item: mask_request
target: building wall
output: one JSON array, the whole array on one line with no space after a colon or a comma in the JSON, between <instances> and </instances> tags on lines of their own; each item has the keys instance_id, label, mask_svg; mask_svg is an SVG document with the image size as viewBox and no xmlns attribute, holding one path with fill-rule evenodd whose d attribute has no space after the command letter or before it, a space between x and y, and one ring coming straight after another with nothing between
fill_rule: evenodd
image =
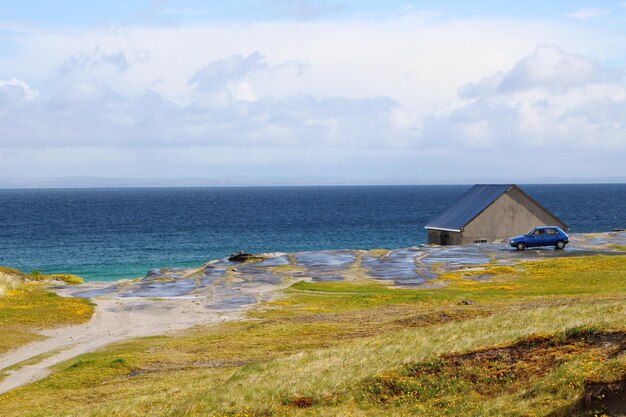
<instances>
[{"instance_id":1,"label":"building wall","mask_svg":"<svg viewBox=\"0 0 626 417\"><path fill-rule=\"evenodd\" d=\"M566 231L567 226L557 218L552 215L543 208L538 205L523 192L515 187L506 193L513 199L524 206L543 222L542 225L553 226L557 226Z\"/></svg>"},{"instance_id":2,"label":"building wall","mask_svg":"<svg viewBox=\"0 0 626 417\"><path fill-rule=\"evenodd\" d=\"M499 242L512 236L521 235L538 226L549 225L564 226L560 221L552 216L521 192L514 188L501 196L491 205L465 227L462 233L461 244L471 244L477 242Z\"/></svg>"},{"instance_id":3,"label":"building wall","mask_svg":"<svg viewBox=\"0 0 626 417\"><path fill-rule=\"evenodd\" d=\"M435 230L427 230L428 234L428 244L445 245L462 245L462 236L460 232L454 232Z\"/></svg>"}]
</instances>

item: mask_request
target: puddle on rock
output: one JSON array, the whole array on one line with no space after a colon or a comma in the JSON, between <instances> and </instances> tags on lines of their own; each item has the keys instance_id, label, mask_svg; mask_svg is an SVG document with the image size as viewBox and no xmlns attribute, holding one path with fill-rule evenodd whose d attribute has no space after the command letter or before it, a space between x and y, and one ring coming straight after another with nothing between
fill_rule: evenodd
<instances>
[{"instance_id":1,"label":"puddle on rock","mask_svg":"<svg viewBox=\"0 0 626 417\"><path fill-rule=\"evenodd\" d=\"M285 265L289 265L290 261L287 255L282 255L278 256L265 258L259 262L255 263L256 266L267 267L273 267Z\"/></svg>"},{"instance_id":2,"label":"puddle on rock","mask_svg":"<svg viewBox=\"0 0 626 417\"><path fill-rule=\"evenodd\" d=\"M99 297L111 294L117 291L116 286L111 286L109 287L89 290L73 293L71 295L72 297L89 299L92 298Z\"/></svg>"},{"instance_id":3,"label":"puddle on rock","mask_svg":"<svg viewBox=\"0 0 626 417\"><path fill-rule=\"evenodd\" d=\"M447 246L443 247L426 247L422 249L428 254L421 260L424 264L431 265L437 265L446 271L469 265L479 265L488 263L490 259L479 246Z\"/></svg>"},{"instance_id":4,"label":"puddle on rock","mask_svg":"<svg viewBox=\"0 0 626 417\"><path fill-rule=\"evenodd\" d=\"M210 303L205 305L205 308L213 310L236 310L249 305L255 304L257 301L256 297L250 295L244 294L236 294L232 295L226 295L217 302Z\"/></svg>"},{"instance_id":5,"label":"puddle on rock","mask_svg":"<svg viewBox=\"0 0 626 417\"><path fill-rule=\"evenodd\" d=\"M187 295L197 288L197 283L195 279L179 279L174 281L163 281L159 282L143 281L130 287L126 287L119 292L119 297L126 298L134 297L147 298L177 297L180 296Z\"/></svg>"},{"instance_id":6,"label":"puddle on rock","mask_svg":"<svg viewBox=\"0 0 626 417\"><path fill-rule=\"evenodd\" d=\"M226 268L222 267L216 267L210 266L205 268L202 275L208 277L216 278L224 276L226 272Z\"/></svg>"},{"instance_id":7,"label":"puddle on rock","mask_svg":"<svg viewBox=\"0 0 626 417\"><path fill-rule=\"evenodd\" d=\"M355 260L355 255L353 251L320 251L318 252L303 252L295 254L296 261L297 265L317 272L331 272L348 268Z\"/></svg>"},{"instance_id":8,"label":"puddle on rock","mask_svg":"<svg viewBox=\"0 0 626 417\"><path fill-rule=\"evenodd\" d=\"M521 261L546 258L600 254L621 255L614 250L607 250L607 244L626 244L626 232L612 232L603 234L573 235L570 244L563 250L556 250L552 247L536 248L518 251L504 244L491 244L464 246L427 246L390 250L384 256L376 257L367 252L352 250L333 250L301 252L290 255L282 254L265 258L259 262L237 263L223 259L205 264L202 269L162 268L151 269L144 279L115 283L98 282L84 284L80 287L70 289L63 285L62 290L73 296L83 298L111 297L147 299L151 298L204 297L209 309L236 309L255 303L268 287L301 280L310 280L318 282L333 282L345 280L346 273L353 274L353 266L362 267L367 277L403 286L426 287L429 281L441 273L493 262L499 265L512 265ZM489 279L490 275L477 275L470 278L477 281ZM359 255L361 259L358 265L354 265Z\"/></svg>"},{"instance_id":9,"label":"puddle on rock","mask_svg":"<svg viewBox=\"0 0 626 417\"><path fill-rule=\"evenodd\" d=\"M362 265L369 275L377 279L401 281L404 282L424 279L424 277L419 275L416 269L415 258L419 252L413 250L403 249L390 251L386 256L376 257L367 255L362 258Z\"/></svg>"}]
</instances>

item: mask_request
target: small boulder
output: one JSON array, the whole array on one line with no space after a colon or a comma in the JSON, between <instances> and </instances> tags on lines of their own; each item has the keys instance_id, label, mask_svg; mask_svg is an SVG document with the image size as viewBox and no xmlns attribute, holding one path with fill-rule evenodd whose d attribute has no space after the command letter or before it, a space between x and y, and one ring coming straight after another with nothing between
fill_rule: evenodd
<instances>
[{"instance_id":1,"label":"small boulder","mask_svg":"<svg viewBox=\"0 0 626 417\"><path fill-rule=\"evenodd\" d=\"M259 257L252 254L242 251L238 252L230 255L231 256L227 259L231 262L244 262L251 259L255 259Z\"/></svg>"},{"instance_id":2,"label":"small boulder","mask_svg":"<svg viewBox=\"0 0 626 417\"><path fill-rule=\"evenodd\" d=\"M459 302L458 305L473 305L474 303L473 301L469 300L463 300Z\"/></svg>"}]
</instances>

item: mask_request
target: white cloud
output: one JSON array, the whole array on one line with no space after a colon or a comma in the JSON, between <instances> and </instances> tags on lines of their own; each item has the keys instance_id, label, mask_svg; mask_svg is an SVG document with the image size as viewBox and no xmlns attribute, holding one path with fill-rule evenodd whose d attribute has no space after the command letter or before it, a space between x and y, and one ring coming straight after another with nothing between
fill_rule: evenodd
<instances>
[{"instance_id":1,"label":"white cloud","mask_svg":"<svg viewBox=\"0 0 626 417\"><path fill-rule=\"evenodd\" d=\"M237 84L230 90L199 92L198 96L187 104L178 104L153 91L147 91L140 96L126 97L95 83L74 85L70 89L47 98L33 101L23 106L10 106L0 114L0 122L4 127L0 132L0 147L8 148L86 146L121 147L144 146L164 147L179 146L317 146L332 145L361 147L366 146L394 146L399 134L393 130L392 112L397 103L385 97L356 99L335 97L317 98L306 95L287 96L282 98L263 97L258 101L246 84ZM13 101L22 100L22 86ZM217 78L222 79L224 74L218 73Z\"/></svg>"},{"instance_id":2,"label":"white cloud","mask_svg":"<svg viewBox=\"0 0 626 417\"><path fill-rule=\"evenodd\" d=\"M235 100L253 102L257 100L257 98L250 84L243 82L241 82L236 84L229 87L228 89L232 96Z\"/></svg>"},{"instance_id":3,"label":"white cloud","mask_svg":"<svg viewBox=\"0 0 626 417\"><path fill-rule=\"evenodd\" d=\"M24 158L29 153L58 159L61 149L73 149L73 155L89 154L95 168L105 166L96 159L120 152L135 154L133 162L115 158L113 164L134 163L138 172L157 172L148 160L141 162L140 154L221 156L221 163L236 166L239 152L247 152L253 174L281 163L297 171L298 153L320 157L319 171L333 164L339 174L350 167L365 172L361 165L377 153L389 155L384 167L371 168L379 173L423 168L438 173L436 165L424 162L425 156L446 153L447 160L458 160L467 152L487 167L491 161L478 151L502 161L554 150L561 155L626 155L625 131L619 115L623 114L626 92L621 69L608 68L599 57L608 56L602 48L615 40L576 31L580 25L549 22L427 19L410 15L390 21L362 21L264 22L245 24L202 24L177 27L132 26L115 29L96 29L80 33L26 31L18 36L20 56L0 59L0 68L25 81L0 82L0 148ZM182 172L187 169L186 161L172 158L168 170ZM202 176L202 166L199 162L193 174ZM312 174L316 164L308 161L308 173ZM452 167L453 172L463 173L461 165ZM353 161L353 154L368 155Z\"/></svg>"},{"instance_id":4,"label":"white cloud","mask_svg":"<svg viewBox=\"0 0 626 417\"><path fill-rule=\"evenodd\" d=\"M540 45L530 56L522 59L509 71L496 73L477 82L468 84L462 87L459 92L462 97L470 98L496 94L505 94L539 88L558 93L564 92L571 88L597 83L619 81L623 74L623 70L618 71L605 68L596 60L576 53L568 53L556 46Z\"/></svg>"},{"instance_id":5,"label":"white cloud","mask_svg":"<svg viewBox=\"0 0 626 417\"><path fill-rule=\"evenodd\" d=\"M137 94L149 88L177 101L188 100L193 93L193 87L188 84L190 78L205 66L238 56L249 59L256 52L264 58L258 63L272 66L265 71L256 71L250 84L257 96L279 96L299 94L347 96L353 98L384 95L428 109L436 102L441 103L453 96L458 86L515 61L531 47L548 39L556 44L576 44L578 49L597 44L574 36L558 24L541 25L525 22L489 21L424 22L421 18L408 17L392 21L305 22L266 22L246 24L203 24L174 27L129 26L117 29L96 29L79 33L33 31L17 37L20 57L0 67L50 89L58 81L50 79L50 72L60 67L70 58L98 49L107 55L122 53L130 65L123 73L111 65L89 65L81 74L82 78L102 80L119 92ZM144 51L148 56L147 62L132 63L133 51ZM35 56L39 65L31 65Z\"/></svg>"},{"instance_id":6,"label":"white cloud","mask_svg":"<svg viewBox=\"0 0 626 417\"><path fill-rule=\"evenodd\" d=\"M425 135L438 138L449 146L497 149L512 151L529 150L533 149L544 152L579 152L583 149L592 154L600 149L626 153L626 123L622 121L626 106L626 84L623 77L624 71L607 68L594 59L577 54L567 53L556 47L539 46L529 57L523 58L508 71L502 71L460 88L459 95L466 100L459 103L447 113L428 120L425 126Z\"/></svg>"},{"instance_id":7,"label":"white cloud","mask_svg":"<svg viewBox=\"0 0 626 417\"><path fill-rule=\"evenodd\" d=\"M259 72L268 69L268 65L265 61L265 57L256 51L248 56L238 55L233 55L210 63L194 74L188 83L200 91L213 91L222 88L229 82L242 80L252 73Z\"/></svg>"},{"instance_id":8,"label":"white cloud","mask_svg":"<svg viewBox=\"0 0 626 417\"><path fill-rule=\"evenodd\" d=\"M62 76L79 70L84 70L90 67L93 67L101 65L109 65L122 72L128 69L129 65L129 61L124 51L119 51L112 53L107 53L96 47L93 51L87 52L83 52L70 56L61 64L57 70L58 74Z\"/></svg>"},{"instance_id":9,"label":"white cloud","mask_svg":"<svg viewBox=\"0 0 626 417\"><path fill-rule=\"evenodd\" d=\"M599 18L608 15L610 11L596 8L586 8L584 9L580 9L567 15L569 17L581 20L585 20L595 18Z\"/></svg>"},{"instance_id":10,"label":"white cloud","mask_svg":"<svg viewBox=\"0 0 626 417\"><path fill-rule=\"evenodd\" d=\"M34 100L38 97L39 93L24 81L13 78L7 81L0 80L0 107L3 106L17 105L24 102L28 102Z\"/></svg>"}]
</instances>

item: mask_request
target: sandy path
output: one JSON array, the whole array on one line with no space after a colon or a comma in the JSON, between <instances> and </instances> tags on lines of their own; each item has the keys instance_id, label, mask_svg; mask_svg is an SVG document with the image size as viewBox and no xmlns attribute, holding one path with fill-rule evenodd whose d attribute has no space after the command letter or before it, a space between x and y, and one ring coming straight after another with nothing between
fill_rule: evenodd
<instances>
[{"instance_id":1,"label":"sandy path","mask_svg":"<svg viewBox=\"0 0 626 417\"><path fill-rule=\"evenodd\" d=\"M166 268L139 281L115 283L115 288L109 291L113 283L91 282L81 285L79 289L71 287L56 289L59 294L68 296L80 290L90 292L97 307L94 316L88 324L41 332L49 339L29 344L0 357L0 370L42 354L51 353L39 362L10 373L0 384L0 394L42 378L50 372L49 367L86 352L94 351L108 344L135 337L161 334L202 324L214 323L241 318L248 307L261 301L270 299L280 290L297 280L311 279L315 275L326 276L329 272L349 275L353 263L345 263L345 251L304 252L308 261L299 260L294 266L306 271L310 275L279 269L292 263L283 253L267 254L263 263L235 264L223 260L210 262L198 269L183 270ZM370 262L367 272L374 276L392 280L396 285L403 285L405 275L412 287L421 274L437 274L432 265L443 265L449 270L486 263L491 259L496 259L503 264L556 256L590 255L600 253L614 254L621 253L607 244L626 244L626 232L605 233L572 235L571 243L565 250L557 251L551 248L542 248L519 253L504 245L489 244L476 246L425 247L418 250L395 250L395 262L389 262L390 256L385 256L386 262ZM353 259L360 259L361 254Z\"/></svg>"},{"instance_id":2,"label":"sandy path","mask_svg":"<svg viewBox=\"0 0 626 417\"><path fill-rule=\"evenodd\" d=\"M53 366L78 355L96 350L108 344L136 337L162 334L175 330L188 328L198 324L205 324L237 319L242 316L242 310L217 311L204 308L196 297L178 297L156 301L137 298L96 298L92 300L97 304L95 314L87 324L54 329L41 332L47 339L29 344L0 356L0 370L42 354L51 353L51 355L34 364L25 366L16 371L8 371L8 376L0 382L0 394L20 386L39 380L50 373L49 367Z\"/></svg>"}]
</instances>

